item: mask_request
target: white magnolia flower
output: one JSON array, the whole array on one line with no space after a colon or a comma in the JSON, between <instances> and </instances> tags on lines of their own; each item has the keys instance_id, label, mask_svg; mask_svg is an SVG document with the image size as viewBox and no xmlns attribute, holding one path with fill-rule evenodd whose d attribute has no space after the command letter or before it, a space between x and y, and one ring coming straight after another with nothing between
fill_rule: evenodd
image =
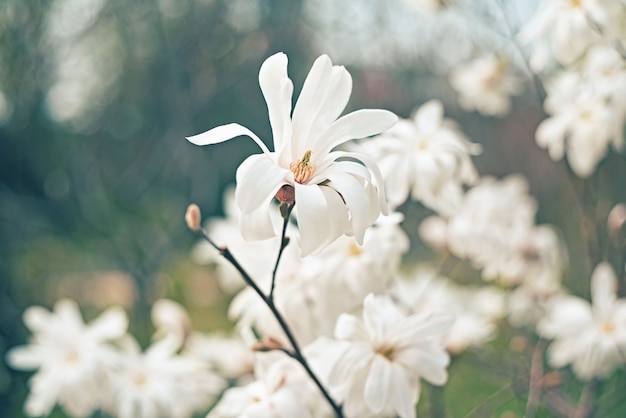
<instances>
[{"instance_id":1,"label":"white magnolia flower","mask_svg":"<svg viewBox=\"0 0 626 418\"><path fill-rule=\"evenodd\" d=\"M616 299L617 279L611 265L604 261L594 268L591 280L591 304L585 300L572 296L564 296L552 299L547 314L537 326L537 331L542 337L554 340L548 349L548 359L551 366L558 368L571 364L574 372L582 379L587 379L606 377L619 365L624 363L626 350L626 299Z\"/></svg>"},{"instance_id":2,"label":"white magnolia flower","mask_svg":"<svg viewBox=\"0 0 626 418\"><path fill-rule=\"evenodd\" d=\"M115 351L107 342L122 337L127 329L127 316L120 308L110 308L86 326L76 304L73 300L60 300L55 304L53 313L41 307L30 307L24 313L24 321L33 334L30 345L13 348L7 354L7 363L18 370L38 370L30 381L30 393L25 404L25 413L31 416L40 416L49 415L55 404L61 405L66 412L75 417L87 417L98 408L101 398L106 395L106 389L101 385L105 370L115 361Z\"/></svg>"},{"instance_id":3,"label":"white magnolia flower","mask_svg":"<svg viewBox=\"0 0 626 418\"><path fill-rule=\"evenodd\" d=\"M341 315L335 328L335 338L349 342L344 352L338 359L329 377L329 383L343 399L344 410L347 416L362 417L384 414L386 416L415 417L415 406L419 398L420 384L418 379L422 378L436 385L443 385L447 379L446 368L449 362L449 356L439 341L439 337L450 327L452 321L450 317L427 314L404 316L388 297L376 297L370 294L365 298L363 306L363 320L348 314Z\"/></svg>"},{"instance_id":4,"label":"white magnolia flower","mask_svg":"<svg viewBox=\"0 0 626 418\"><path fill-rule=\"evenodd\" d=\"M604 157L608 151L609 145L613 145L616 149L620 149L623 142L623 127L624 117L620 108L613 106L595 85L593 78L585 79L577 72L565 72L554 79L552 83L548 85L548 96L544 104L545 110L551 115L539 125L536 132L536 143L543 148L547 148L549 156L555 161L562 159L565 153L570 166L576 175L583 178L588 177L593 173L597 165Z\"/></svg>"},{"instance_id":5,"label":"white magnolia flower","mask_svg":"<svg viewBox=\"0 0 626 418\"><path fill-rule=\"evenodd\" d=\"M522 91L522 81L510 71L510 65L501 58L494 55L486 55L473 60L452 71L449 81L458 94L458 101L462 108L469 111L476 110L484 115L501 117L507 114L511 107L511 96L519 95Z\"/></svg>"},{"instance_id":6,"label":"white magnolia flower","mask_svg":"<svg viewBox=\"0 0 626 418\"><path fill-rule=\"evenodd\" d=\"M477 173L469 157L480 153L481 147L468 141L453 121L444 117L444 109L442 103L436 100L432 100L419 107L412 120L401 120L393 127L378 137L360 143L359 148L375 157L382 171L390 205L396 207L403 203L410 195L432 209L449 213L458 203L462 194L462 184L472 184L477 178Z\"/></svg>"},{"instance_id":7,"label":"white magnolia flower","mask_svg":"<svg viewBox=\"0 0 626 418\"><path fill-rule=\"evenodd\" d=\"M238 124L223 125L187 139L197 145L215 144L243 135L251 137L264 152L248 157L237 170L236 200L241 212L241 228L244 238L254 240L266 239L276 235L276 229L271 220L269 211L270 203L278 192L280 201L296 203L295 212L300 233L300 245L303 256L318 251L343 234L354 235L358 241L362 242L365 229L375 221L381 212L387 211L382 180L376 165L365 156L333 150L338 146L350 140L375 135L394 125L398 118L390 112L376 109L358 110L337 119L347 103L352 87L351 77L344 67L333 66L328 56L323 55L317 59L308 75L296 104L291 115L293 85L287 74L287 56L281 53L268 57L260 69L259 82L268 107L273 136L274 151L270 150L253 132Z\"/></svg>"},{"instance_id":8,"label":"white magnolia flower","mask_svg":"<svg viewBox=\"0 0 626 418\"><path fill-rule=\"evenodd\" d=\"M563 65L569 65L583 54L587 48L601 39L599 32L594 26L606 27L609 17L603 0L544 0L540 5L535 15L520 32L519 39L523 44L535 43L530 59L530 64L533 71L538 72L544 69L549 59L551 50L558 62Z\"/></svg>"},{"instance_id":9,"label":"white magnolia flower","mask_svg":"<svg viewBox=\"0 0 626 418\"><path fill-rule=\"evenodd\" d=\"M177 354L180 349L180 340L174 334L154 343L143 352L137 343L130 335L122 343L117 367L109 369L109 379L112 391L105 408L115 416L121 418L158 418L162 417L189 418L195 413L206 409L224 387L224 382L211 371L209 365L195 358Z\"/></svg>"},{"instance_id":10,"label":"white magnolia flower","mask_svg":"<svg viewBox=\"0 0 626 418\"><path fill-rule=\"evenodd\" d=\"M260 358L255 371L258 379L242 387L233 387L225 391L219 402L208 414L206 418L288 418L297 417L308 418L312 416L311 411L315 404L323 402L313 384L303 372L302 366L290 358L286 358L280 353L267 353L266 359ZM279 360L272 354L279 354Z\"/></svg>"}]
</instances>

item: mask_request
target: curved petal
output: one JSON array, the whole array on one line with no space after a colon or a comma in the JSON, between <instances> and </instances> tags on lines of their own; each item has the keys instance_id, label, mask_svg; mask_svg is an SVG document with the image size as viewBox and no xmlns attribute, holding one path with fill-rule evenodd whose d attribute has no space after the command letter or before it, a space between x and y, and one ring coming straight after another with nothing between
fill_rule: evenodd
<instances>
[{"instance_id":1,"label":"curved petal","mask_svg":"<svg viewBox=\"0 0 626 418\"><path fill-rule=\"evenodd\" d=\"M259 83L267 105L270 122L272 128L274 147L274 152L280 152L285 144L290 140L291 134L291 117L290 117L292 101L293 85L287 74L287 67L288 61L287 56L283 53L278 53L266 59L262 65L259 72Z\"/></svg>"},{"instance_id":2,"label":"curved petal","mask_svg":"<svg viewBox=\"0 0 626 418\"><path fill-rule=\"evenodd\" d=\"M599 311L610 310L615 302L617 287L617 279L612 266L607 262L602 262L596 266L592 274L591 283L591 292L593 308L596 312Z\"/></svg>"},{"instance_id":3,"label":"curved petal","mask_svg":"<svg viewBox=\"0 0 626 418\"><path fill-rule=\"evenodd\" d=\"M97 338L98 341L120 338L125 334L128 324L128 319L126 314L123 309L116 307L108 309L89 324L88 333L93 337Z\"/></svg>"},{"instance_id":4,"label":"curved petal","mask_svg":"<svg viewBox=\"0 0 626 418\"><path fill-rule=\"evenodd\" d=\"M345 233L348 228L348 211L343 201L337 192L327 186L309 185L303 185L295 182L295 196L296 203L295 208L300 234L300 245L303 256L319 251Z\"/></svg>"},{"instance_id":5,"label":"curved petal","mask_svg":"<svg viewBox=\"0 0 626 418\"><path fill-rule=\"evenodd\" d=\"M261 140L261 139L248 129L236 123L232 123L219 126L200 134L188 137L185 138L193 144L202 146L215 144L223 142L239 136L247 136L253 139L265 154L269 154L270 152L266 145Z\"/></svg>"},{"instance_id":6,"label":"curved petal","mask_svg":"<svg viewBox=\"0 0 626 418\"><path fill-rule=\"evenodd\" d=\"M352 228L355 238L360 245L362 245L365 231L378 217L380 213L380 208L375 195L373 202L370 198L365 186L353 176L349 174L337 173L332 173L327 177L330 181L329 186L337 191L341 196L349 210Z\"/></svg>"},{"instance_id":7,"label":"curved petal","mask_svg":"<svg viewBox=\"0 0 626 418\"><path fill-rule=\"evenodd\" d=\"M333 66L331 72L326 90L326 94L322 100L321 106L319 112L312 125L311 132L318 133L324 130L336 120L347 105L352 89L352 78L346 69L342 66Z\"/></svg>"},{"instance_id":8,"label":"curved petal","mask_svg":"<svg viewBox=\"0 0 626 418\"><path fill-rule=\"evenodd\" d=\"M266 240L276 236L276 231L270 215L270 202L272 197L270 197L267 202L262 203L259 208L249 213L241 214L240 219L239 219L242 236L245 240L252 241Z\"/></svg>"},{"instance_id":9,"label":"curved petal","mask_svg":"<svg viewBox=\"0 0 626 418\"><path fill-rule=\"evenodd\" d=\"M307 144L310 140L309 136L312 125L316 118L324 102L323 98L326 94L328 87L328 81L332 72L332 64L330 58L326 55L321 55L314 63L305 81L301 92L294 108L292 119L293 125L292 154L292 159L298 158L308 149Z\"/></svg>"},{"instance_id":10,"label":"curved petal","mask_svg":"<svg viewBox=\"0 0 626 418\"><path fill-rule=\"evenodd\" d=\"M369 336L362 323L359 319L352 315L342 313L337 320L334 332L334 337L341 340L362 341L368 341Z\"/></svg>"},{"instance_id":11,"label":"curved petal","mask_svg":"<svg viewBox=\"0 0 626 418\"><path fill-rule=\"evenodd\" d=\"M405 370L399 365L394 363L392 366L393 367L391 379L391 394L392 400L395 410L399 417L404 418L416 418L415 405L419 397L419 384L417 387L417 392L412 386Z\"/></svg>"},{"instance_id":12,"label":"curved petal","mask_svg":"<svg viewBox=\"0 0 626 418\"><path fill-rule=\"evenodd\" d=\"M275 162L265 154L255 154L244 160L238 169L236 175L236 183L235 198L238 206L243 214L251 213L261 207L263 203L268 202L276 193L282 185L286 184L291 172L275 164Z\"/></svg>"},{"instance_id":13,"label":"curved petal","mask_svg":"<svg viewBox=\"0 0 626 418\"><path fill-rule=\"evenodd\" d=\"M443 120L444 111L443 104L438 100L430 100L422 105L416 113L414 118L414 122L418 129L425 134L431 134L437 131L440 127Z\"/></svg>"},{"instance_id":14,"label":"curved petal","mask_svg":"<svg viewBox=\"0 0 626 418\"><path fill-rule=\"evenodd\" d=\"M374 176L374 185L378 192L379 202L382 214L386 216L389 212L389 208L386 196L383 177L378 166L373 158L365 154L359 153L338 151L334 151L328 155L334 159L343 158L348 158L360 160L370 171Z\"/></svg>"},{"instance_id":15,"label":"curved petal","mask_svg":"<svg viewBox=\"0 0 626 418\"><path fill-rule=\"evenodd\" d=\"M337 146L350 140L355 139L363 138L378 134L392 127L398 120L397 116L391 112L379 109L362 109L350 113L339 118L320 134L313 142L316 151L321 155L325 155Z\"/></svg>"},{"instance_id":16,"label":"curved petal","mask_svg":"<svg viewBox=\"0 0 626 418\"><path fill-rule=\"evenodd\" d=\"M390 392L392 369L390 362L381 355L375 355L371 364L369 373L365 383L365 401L370 410L377 414L382 411L390 399Z\"/></svg>"}]
</instances>

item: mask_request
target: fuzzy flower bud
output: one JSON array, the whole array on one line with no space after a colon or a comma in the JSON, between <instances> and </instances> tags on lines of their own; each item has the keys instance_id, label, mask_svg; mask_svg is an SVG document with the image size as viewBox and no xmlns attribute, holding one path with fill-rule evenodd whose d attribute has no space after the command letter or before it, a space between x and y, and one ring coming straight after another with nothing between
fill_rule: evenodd
<instances>
[{"instance_id":1,"label":"fuzzy flower bud","mask_svg":"<svg viewBox=\"0 0 626 418\"><path fill-rule=\"evenodd\" d=\"M198 205L194 204L190 204L186 210L185 219L187 225L189 229L196 232L201 229L201 213Z\"/></svg>"}]
</instances>

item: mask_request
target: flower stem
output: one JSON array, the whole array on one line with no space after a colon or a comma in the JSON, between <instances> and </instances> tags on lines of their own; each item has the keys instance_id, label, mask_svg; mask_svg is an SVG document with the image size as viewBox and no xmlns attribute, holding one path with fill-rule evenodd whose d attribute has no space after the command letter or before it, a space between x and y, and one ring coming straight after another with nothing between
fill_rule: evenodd
<instances>
[{"instance_id":1,"label":"flower stem","mask_svg":"<svg viewBox=\"0 0 626 418\"><path fill-rule=\"evenodd\" d=\"M310 367L299 346L289 326L280 312L279 312L272 299L264 293L232 254L228 248L224 246L218 246L208 235L202 228L198 232L212 246L219 251L222 256L236 268L241 275L243 279L257 294L270 309L290 343L293 351L281 350L300 363L322 394L331 407L338 418L344 418L341 404L337 403L332 397ZM286 216L283 231L282 241L284 242L284 234L289 216ZM279 253L279 259L283 249L287 245L281 245L281 250ZM278 266L278 259L275 265Z\"/></svg>"},{"instance_id":2,"label":"flower stem","mask_svg":"<svg viewBox=\"0 0 626 418\"><path fill-rule=\"evenodd\" d=\"M287 205L283 218L284 218L283 226L280 241L280 246L275 265L273 270L271 284L270 292L268 297L273 303L273 298L275 287L276 276L278 268L278 266L284 250L288 244L290 240L286 236L286 231L289 221L291 213L296 203Z\"/></svg>"},{"instance_id":3,"label":"flower stem","mask_svg":"<svg viewBox=\"0 0 626 418\"><path fill-rule=\"evenodd\" d=\"M594 415L595 407L595 397L599 381L594 379L588 382L585 386L582 393L577 407L575 413L574 418L589 418Z\"/></svg>"}]
</instances>

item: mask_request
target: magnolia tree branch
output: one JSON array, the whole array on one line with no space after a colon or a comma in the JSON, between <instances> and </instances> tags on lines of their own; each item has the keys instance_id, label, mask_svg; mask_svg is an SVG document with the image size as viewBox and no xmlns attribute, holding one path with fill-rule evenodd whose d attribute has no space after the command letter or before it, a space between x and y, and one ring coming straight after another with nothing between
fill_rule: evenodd
<instances>
[{"instance_id":1,"label":"magnolia tree branch","mask_svg":"<svg viewBox=\"0 0 626 418\"><path fill-rule=\"evenodd\" d=\"M270 292L268 297L272 302L275 288L276 274L277 274L278 266L284 250L289 243L289 239L286 235L286 230L288 226L290 218L291 213L295 205L295 203L287 205L288 204L281 204L280 210L284 220L282 230L279 250L276 261L273 271L272 275L271 286Z\"/></svg>"},{"instance_id":2,"label":"magnolia tree branch","mask_svg":"<svg viewBox=\"0 0 626 418\"><path fill-rule=\"evenodd\" d=\"M336 402L310 367L292 331L283 316L278 310L273 299L273 292L275 284L275 276L282 253L288 242L285 235L290 213L293 208L293 204L287 208L287 212L284 216L284 223L281 238L281 243L279 252L272 277L272 289L268 296L263 292L252 278L236 259L226 246L219 246L211 239L206 231L199 227L199 221L194 223L187 221L189 227L200 235L226 259L241 275L246 284L250 286L271 311L291 345L292 349L276 348L288 355L302 365L306 372L318 388L338 418L344 418L342 409L342 405Z\"/></svg>"}]
</instances>

